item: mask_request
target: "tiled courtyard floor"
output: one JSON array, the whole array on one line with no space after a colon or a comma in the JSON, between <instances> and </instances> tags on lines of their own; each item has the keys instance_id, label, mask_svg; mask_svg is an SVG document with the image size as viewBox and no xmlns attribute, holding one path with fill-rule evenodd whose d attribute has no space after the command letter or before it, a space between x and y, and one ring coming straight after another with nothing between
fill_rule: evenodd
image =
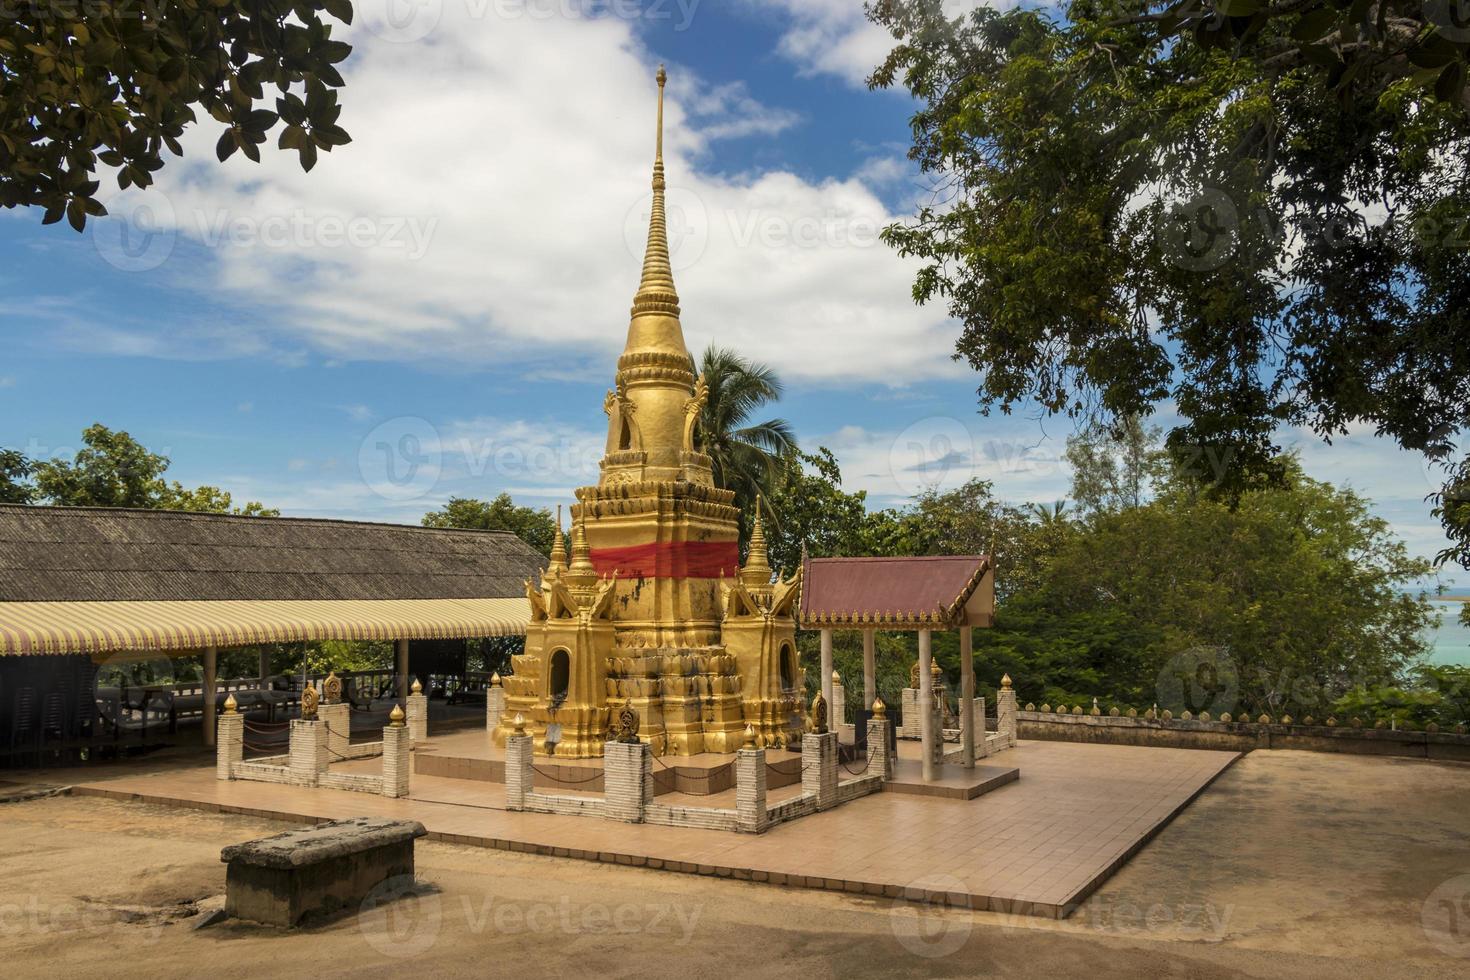
<instances>
[{"instance_id":1,"label":"tiled courtyard floor","mask_svg":"<svg viewBox=\"0 0 1470 980\"><path fill-rule=\"evenodd\" d=\"M434 837L448 841L807 887L882 895L941 893L960 895L974 908L1052 916L1066 915L1239 757L1235 753L1049 742L1026 743L996 759L1020 768L1022 778L974 800L962 801L884 792L777 827L759 836L657 826L620 824L598 819L505 811L501 784L415 775L411 799L393 800L367 794L216 779L212 766L78 783L75 792L298 820L334 819L367 814L420 820Z\"/></svg>"}]
</instances>

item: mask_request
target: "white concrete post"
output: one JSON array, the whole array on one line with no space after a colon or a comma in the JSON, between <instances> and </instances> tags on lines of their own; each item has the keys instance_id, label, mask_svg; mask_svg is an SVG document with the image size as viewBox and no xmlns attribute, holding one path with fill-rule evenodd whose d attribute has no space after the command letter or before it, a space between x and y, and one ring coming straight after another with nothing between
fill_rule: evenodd
<instances>
[{"instance_id":1,"label":"white concrete post","mask_svg":"<svg viewBox=\"0 0 1470 980\"><path fill-rule=\"evenodd\" d=\"M845 703L845 689L839 673L834 670L831 675L831 693L829 701L829 727L840 734L846 722Z\"/></svg>"},{"instance_id":2,"label":"white concrete post","mask_svg":"<svg viewBox=\"0 0 1470 980\"><path fill-rule=\"evenodd\" d=\"M331 703L321 703L318 708L318 716L326 729L326 743L328 750L329 762L342 761L346 756L350 738L350 705L344 702Z\"/></svg>"},{"instance_id":3,"label":"white concrete post","mask_svg":"<svg viewBox=\"0 0 1470 980\"><path fill-rule=\"evenodd\" d=\"M631 823L641 823L645 815L645 770L651 770L651 746L643 742L627 743L611 741L604 744L604 784L605 814L608 819Z\"/></svg>"},{"instance_id":4,"label":"white concrete post","mask_svg":"<svg viewBox=\"0 0 1470 980\"><path fill-rule=\"evenodd\" d=\"M863 636L864 690L862 703L870 709L877 697L876 682L875 637L873 629L864 629Z\"/></svg>"},{"instance_id":5,"label":"white concrete post","mask_svg":"<svg viewBox=\"0 0 1470 980\"><path fill-rule=\"evenodd\" d=\"M831 627L823 627L820 632L820 664L819 687L829 708L829 715L833 702L833 696L831 675L833 671L832 632Z\"/></svg>"},{"instance_id":6,"label":"white concrete post","mask_svg":"<svg viewBox=\"0 0 1470 980\"><path fill-rule=\"evenodd\" d=\"M486 702L486 730L488 735L492 735L499 726L505 709L505 691L501 684L494 682L487 690Z\"/></svg>"},{"instance_id":7,"label":"white concrete post","mask_svg":"<svg viewBox=\"0 0 1470 980\"><path fill-rule=\"evenodd\" d=\"M218 717L216 746L217 756L217 779L226 780L233 778L233 767L243 761L244 715L231 711L227 711Z\"/></svg>"},{"instance_id":8,"label":"white concrete post","mask_svg":"<svg viewBox=\"0 0 1470 980\"><path fill-rule=\"evenodd\" d=\"M894 771L894 758L889 750L888 729L891 723L887 718L871 717L868 722L867 735L869 758L868 774L881 773L884 780L892 780Z\"/></svg>"},{"instance_id":9,"label":"white concrete post","mask_svg":"<svg viewBox=\"0 0 1470 980\"><path fill-rule=\"evenodd\" d=\"M202 709L202 722L203 740L206 747L215 746L216 726L216 707L215 698L217 682L217 646L208 646L203 650Z\"/></svg>"},{"instance_id":10,"label":"white concrete post","mask_svg":"<svg viewBox=\"0 0 1470 980\"><path fill-rule=\"evenodd\" d=\"M931 631L926 628L919 631L919 709L922 745L922 778L926 781L933 781L937 777L934 757L936 740L935 723L935 704L931 668Z\"/></svg>"},{"instance_id":11,"label":"white concrete post","mask_svg":"<svg viewBox=\"0 0 1470 980\"><path fill-rule=\"evenodd\" d=\"M973 636L971 625L962 625L959 629L961 656L961 685L960 710L962 752L961 763L964 768L974 768L976 754L976 732L974 710ZM979 738L984 741L983 725Z\"/></svg>"},{"instance_id":12,"label":"white concrete post","mask_svg":"<svg viewBox=\"0 0 1470 980\"><path fill-rule=\"evenodd\" d=\"M1004 747L1013 747L1017 740L1016 695L1011 686L1012 682L1007 674L1002 678L1002 686L997 693L997 731L1005 736Z\"/></svg>"},{"instance_id":13,"label":"white concrete post","mask_svg":"<svg viewBox=\"0 0 1470 980\"><path fill-rule=\"evenodd\" d=\"M427 727L428 697L422 691L416 678L406 700L407 724L412 742L417 743L427 740Z\"/></svg>"},{"instance_id":14,"label":"white concrete post","mask_svg":"<svg viewBox=\"0 0 1470 980\"><path fill-rule=\"evenodd\" d=\"M768 827L766 763L765 752L763 748L742 748L737 752L735 765L736 785L736 804L738 827L741 832L760 833Z\"/></svg>"},{"instance_id":15,"label":"white concrete post","mask_svg":"<svg viewBox=\"0 0 1470 980\"><path fill-rule=\"evenodd\" d=\"M307 785L316 785L320 773L327 769L327 749L324 724L318 720L298 719L291 719L290 726L288 764L294 778Z\"/></svg>"},{"instance_id":16,"label":"white concrete post","mask_svg":"<svg viewBox=\"0 0 1470 980\"><path fill-rule=\"evenodd\" d=\"M511 734L507 739L505 763L506 805L507 809L517 811L525 809L526 794L532 791L534 774L532 769L533 751L533 737L529 734Z\"/></svg>"},{"instance_id":17,"label":"white concrete post","mask_svg":"<svg viewBox=\"0 0 1470 980\"><path fill-rule=\"evenodd\" d=\"M402 798L409 796L412 764L410 735L405 723L392 723L383 730L382 792L385 797Z\"/></svg>"},{"instance_id":18,"label":"white concrete post","mask_svg":"<svg viewBox=\"0 0 1470 980\"><path fill-rule=\"evenodd\" d=\"M838 736L834 730L822 734L808 733L803 735L802 748L802 779L803 793L814 795L818 810L825 810L837 805L838 763Z\"/></svg>"}]
</instances>

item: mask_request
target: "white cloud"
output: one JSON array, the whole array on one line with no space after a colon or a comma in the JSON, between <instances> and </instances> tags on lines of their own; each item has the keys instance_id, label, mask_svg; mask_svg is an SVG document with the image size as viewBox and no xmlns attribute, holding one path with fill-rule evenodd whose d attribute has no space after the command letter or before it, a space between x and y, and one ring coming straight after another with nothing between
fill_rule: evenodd
<instances>
[{"instance_id":1,"label":"white cloud","mask_svg":"<svg viewBox=\"0 0 1470 980\"><path fill-rule=\"evenodd\" d=\"M0 389L12 388L17 384L14 378L9 376L0 376Z\"/></svg>"},{"instance_id":2,"label":"white cloud","mask_svg":"<svg viewBox=\"0 0 1470 980\"><path fill-rule=\"evenodd\" d=\"M164 275L175 258L206 256L205 287L269 306L268 326L220 340L218 324L150 336L142 331L103 331L103 350L163 356L175 345L201 356L311 350L326 360L371 359L506 366L532 376L610 376L640 266L651 169L655 62L629 23L612 18L474 20L461 5L445 4L438 27L417 44L389 43L357 24L341 121L355 142L323 156L312 173L302 174L292 154L269 152L261 163L213 160L214 127L206 123L191 131L187 157L161 172L158 187L140 196L163 228ZM954 332L941 310L916 308L909 295L915 267L877 240L878 229L894 219L872 188L871 175L815 183L779 170L718 178L699 168L720 138L778 133L798 123L795 113L759 105L741 85L708 86L690 69L675 64L670 70L665 146L677 276L692 350L715 338L771 363L787 378L896 384L959 373L947 358Z\"/></svg>"},{"instance_id":3,"label":"white cloud","mask_svg":"<svg viewBox=\"0 0 1470 980\"><path fill-rule=\"evenodd\" d=\"M805 74L828 74L836 76L855 86L863 86L867 77L884 60L895 44L893 36L866 18L864 4L855 0L746 0L759 7L777 12L789 22L780 40L779 51ZM982 6L1011 7L1015 2L986 3L981 0L944 0L945 14L952 19Z\"/></svg>"}]
</instances>

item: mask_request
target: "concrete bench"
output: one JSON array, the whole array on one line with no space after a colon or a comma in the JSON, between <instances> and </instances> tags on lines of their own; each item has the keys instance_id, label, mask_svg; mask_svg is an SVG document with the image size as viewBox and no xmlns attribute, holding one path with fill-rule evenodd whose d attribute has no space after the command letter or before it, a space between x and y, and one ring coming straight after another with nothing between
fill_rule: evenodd
<instances>
[{"instance_id":1,"label":"concrete bench","mask_svg":"<svg viewBox=\"0 0 1470 980\"><path fill-rule=\"evenodd\" d=\"M414 841L427 833L421 822L361 817L321 824L223 848L220 859L227 864L226 913L230 916L288 928L297 925L304 917L324 915L343 909L358 907L374 888L393 877L414 875Z\"/></svg>"}]
</instances>

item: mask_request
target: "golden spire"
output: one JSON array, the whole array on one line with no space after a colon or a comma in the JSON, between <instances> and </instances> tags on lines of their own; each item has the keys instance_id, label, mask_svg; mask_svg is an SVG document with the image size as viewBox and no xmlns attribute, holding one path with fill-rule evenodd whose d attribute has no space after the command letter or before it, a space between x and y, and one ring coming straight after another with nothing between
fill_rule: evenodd
<instances>
[{"instance_id":1,"label":"golden spire","mask_svg":"<svg viewBox=\"0 0 1470 980\"><path fill-rule=\"evenodd\" d=\"M567 555L565 541L562 530L562 508L559 504L557 508L556 528L550 554L550 561L547 571L549 577L565 571L567 567Z\"/></svg>"},{"instance_id":2,"label":"golden spire","mask_svg":"<svg viewBox=\"0 0 1470 980\"><path fill-rule=\"evenodd\" d=\"M741 572L742 581L748 587L756 588L769 586L771 577L767 546L761 519L762 498L758 493L754 514L746 562Z\"/></svg>"},{"instance_id":3,"label":"golden spire","mask_svg":"<svg viewBox=\"0 0 1470 980\"><path fill-rule=\"evenodd\" d=\"M581 519L573 521L572 550L572 558L565 577L568 586L572 588L589 588L596 583L597 573L590 559L590 550L586 533L584 509Z\"/></svg>"},{"instance_id":4,"label":"golden spire","mask_svg":"<svg viewBox=\"0 0 1470 980\"><path fill-rule=\"evenodd\" d=\"M663 121L663 94L667 76L664 68L661 64L656 76L659 90L657 115L656 150L652 181L653 195L649 230L641 278L631 311L634 318L646 315L661 315L677 318L680 311L670 262L665 209L665 181L662 151Z\"/></svg>"}]
</instances>

